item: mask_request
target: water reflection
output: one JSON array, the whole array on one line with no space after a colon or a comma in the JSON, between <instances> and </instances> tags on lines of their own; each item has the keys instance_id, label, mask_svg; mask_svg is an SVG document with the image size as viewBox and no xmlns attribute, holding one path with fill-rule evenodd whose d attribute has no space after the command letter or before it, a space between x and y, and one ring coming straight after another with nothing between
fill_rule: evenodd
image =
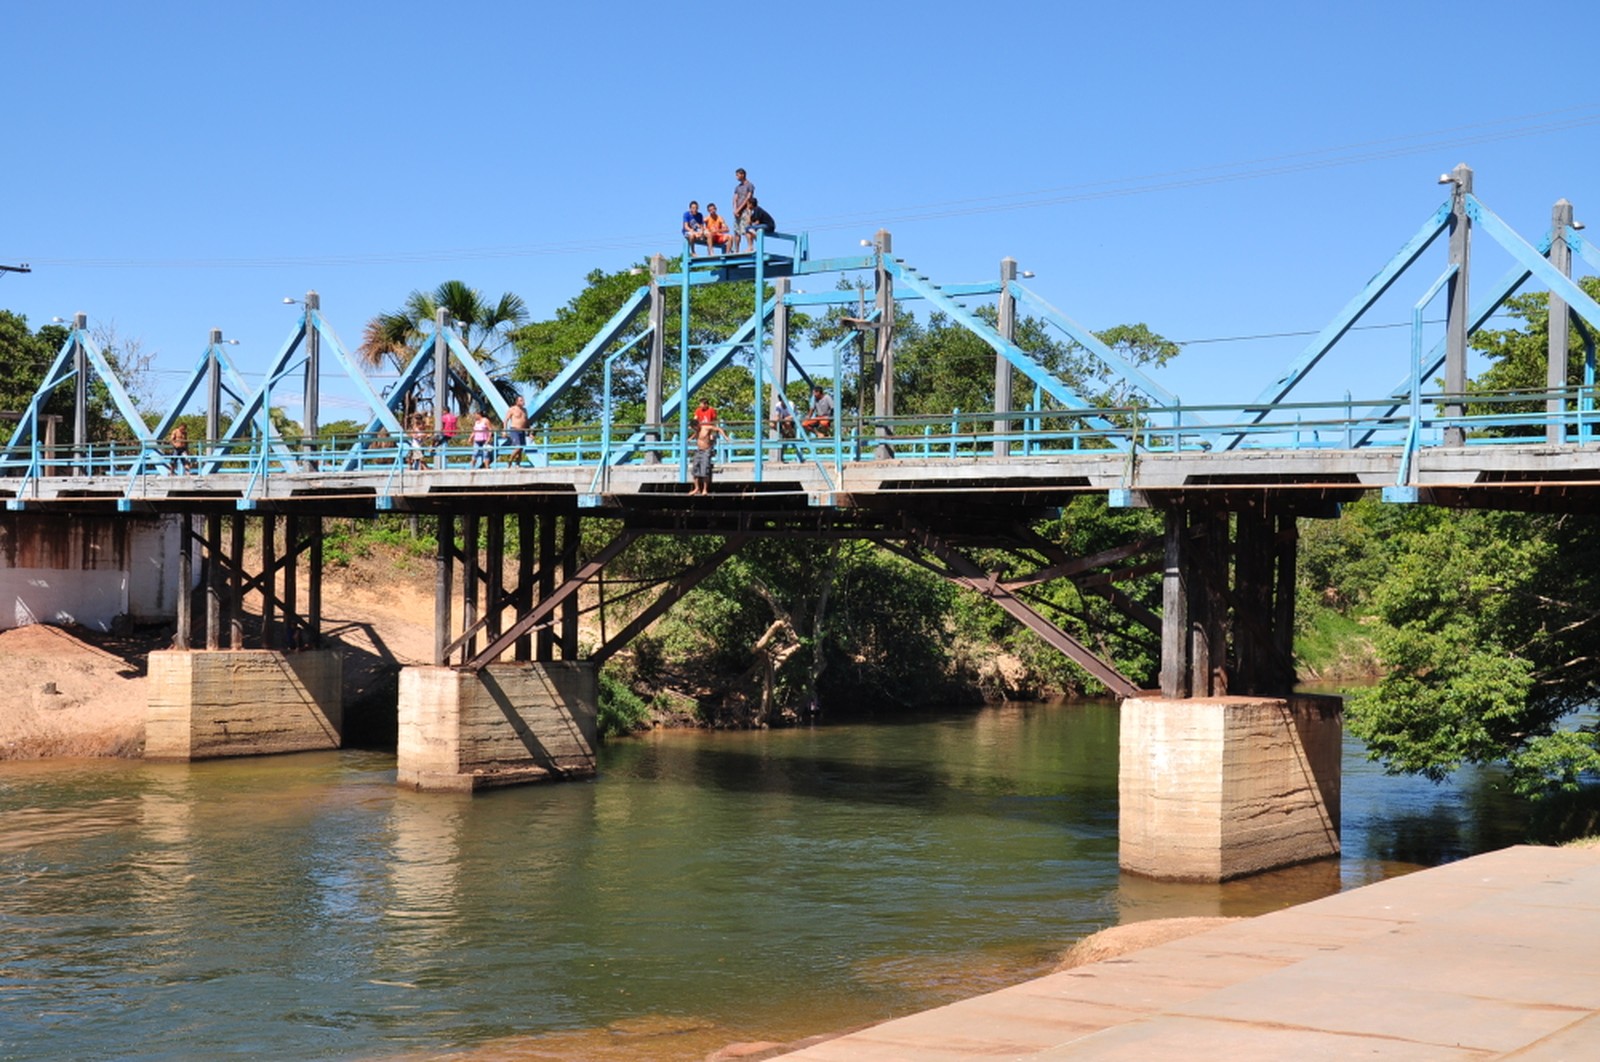
<instances>
[{"instance_id":1,"label":"water reflection","mask_svg":"<svg viewBox=\"0 0 1600 1062\"><path fill-rule=\"evenodd\" d=\"M508 790L468 797L398 791L390 756L350 752L180 766L0 764L0 994L0 1036L8 1058L183 1058L271 1051L280 1058L425 1056L486 1043L502 1056L697 1058L730 1039L791 1039L932 1006L1044 971L1072 940L1119 921L1193 914L1248 915L1517 839L1520 812L1491 772L1470 773L1451 786L1384 777L1353 748L1346 749L1344 857L1218 886L1168 886L1120 876L1116 868L1116 708L1031 705L926 717L901 723L768 733L664 734L606 747L599 782Z\"/></svg>"}]
</instances>

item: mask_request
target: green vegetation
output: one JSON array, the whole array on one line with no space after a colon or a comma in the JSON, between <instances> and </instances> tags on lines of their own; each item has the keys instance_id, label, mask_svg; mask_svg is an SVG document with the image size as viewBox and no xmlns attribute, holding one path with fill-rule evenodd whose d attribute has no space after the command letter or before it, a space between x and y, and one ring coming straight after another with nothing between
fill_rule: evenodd
<instances>
[{"instance_id":1,"label":"green vegetation","mask_svg":"<svg viewBox=\"0 0 1600 1062\"><path fill-rule=\"evenodd\" d=\"M1305 523L1301 560L1302 596L1318 603L1301 609L1302 644L1315 644L1311 632L1339 630L1315 616L1318 604L1353 621L1364 621L1383 665L1382 679L1349 701L1349 725L1388 769L1441 779L1462 765L1504 763L1518 791L1531 795L1578 794L1600 768L1600 751L1592 709L1600 695L1600 655L1595 649L1600 620L1600 519L1589 513L1453 512L1363 500L1333 523ZM1493 363L1476 384L1479 392L1543 387L1548 317L1546 295L1528 294L1507 303L1520 327L1482 332L1474 343ZM1574 329L1569 380L1580 380L1584 345ZM1590 278L1583 285L1600 295L1600 278Z\"/></svg>"}]
</instances>

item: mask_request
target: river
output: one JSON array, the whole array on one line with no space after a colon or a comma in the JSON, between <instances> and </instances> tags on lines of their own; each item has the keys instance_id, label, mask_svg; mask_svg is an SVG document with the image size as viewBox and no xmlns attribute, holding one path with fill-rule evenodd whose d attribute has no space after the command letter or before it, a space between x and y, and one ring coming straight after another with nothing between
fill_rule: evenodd
<instances>
[{"instance_id":1,"label":"river","mask_svg":"<svg viewBox=\"0 0 1600 1062\"><path fill-rule=\"evenodd\" d=\"M391 1058L697 1059L731 1040L791 1040L914 1011L1042 973L1070 942L1115 922L1176 915L1257 913L1520 840L1522 811L1490 772L1466 771L1448 785L1385 776L1346 740L1342 858L1220 886L1165 886L1118 875L1114 705L1015 705L880 724L762 732L667 733L615 742L602 749L599 781L505 790L469 797L397 791L392 754L358 751L173 766L119 760L0 764L0 1059Z\"/></svg>"}]
</instances>

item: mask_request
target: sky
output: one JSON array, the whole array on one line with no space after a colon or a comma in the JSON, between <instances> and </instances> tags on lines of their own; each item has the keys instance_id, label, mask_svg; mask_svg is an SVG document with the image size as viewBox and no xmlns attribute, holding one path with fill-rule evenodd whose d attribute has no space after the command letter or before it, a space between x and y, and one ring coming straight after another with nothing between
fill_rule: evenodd
<instances>
[{"instance_id":1,"label":"sky","mask_svg":"<svg viewBox=\"0 0 1600 1062\"><path fill-rule=\"evenodd\" d=\"M154 2L13 1L0 7L7 165L0 167L0 264L30 263L33 272L0 276L0 304L39 326L77 311L155 356L149 389L159 405L181 386L216 327L251 382L291 333L298 309L282 301L313 289L345 345L356 346L366 320L447 279L524 297L535 318L548 318L582 288L585 274L679 252L678 220L689 198L726 204L741 165L783 231L810 231L813 257L852 255L880 227L893 232L894 252L940 283L988 280L1011 255L1040 295L1091 329L1139 321L1186 346L1157 379L1189 403L1249 401L1295 358L1309 337L1340 309L1447 198L1438 176L1463 161L1474 168L1477 196L1532 242L1543 236L1558 197L1600 222L1600 85L1582 58L1600 26L1600 5L1384 2L1171 4L814 2L794 4L534 4L490 1ZM1410 336L1401 327L1356 333L1304 383L1306 396L1377 395L1406 375ZM1400 323L1446 263L1442 239L1366 321ZM1496 279L1511 261L1479 238L1473 277ZM322 421L354 414L347 391L326 380Z\"/></svg>"}]
</instances>

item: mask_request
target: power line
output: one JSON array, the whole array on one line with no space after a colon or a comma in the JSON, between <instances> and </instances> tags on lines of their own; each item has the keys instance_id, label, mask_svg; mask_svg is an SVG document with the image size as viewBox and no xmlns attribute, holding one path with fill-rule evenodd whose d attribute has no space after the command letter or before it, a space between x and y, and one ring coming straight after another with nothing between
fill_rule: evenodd
<instances>
[{"instance_id":1,"label":"power line","mask_svg":"<svg viewBox=\"0 0 1600 1062\"><path fill-rule=\"evenodd\" d=\"M1436 151L1575 130L1600 125L1600 114L1592 104L1281 155L1064 186L929 203L896 209L854 212L801 219L799 230L831 231L871 224L932 220L1013 211L1201 187L1399 158ZM291 256L161 259L110 258L98 259L37 259L44 264L89 268L285 268L440 263L585 254L609 251L634 251L662 238L661 230L646 233L544 244Z\"/></svg>"}]
</instances>

